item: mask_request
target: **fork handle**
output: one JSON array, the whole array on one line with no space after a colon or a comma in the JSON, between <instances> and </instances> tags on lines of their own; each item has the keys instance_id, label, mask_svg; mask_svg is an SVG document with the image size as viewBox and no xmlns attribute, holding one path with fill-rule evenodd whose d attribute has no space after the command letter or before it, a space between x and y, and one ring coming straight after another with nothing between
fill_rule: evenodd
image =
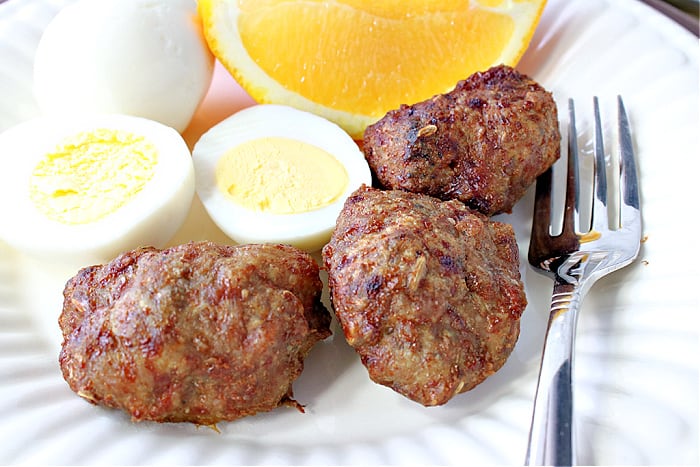
<instances>
[{"instance_id":1,"label":"fork handle","mask_svg":"<svg viewBox=\"0 0 700 467\"><path fill-rule=\"evenodd\" d=\"M581 295L578 285L564 282L560 279L555 282L538 383L536 393L525 465L576 465L576 456L574 443L572 375L574 339Z\"/></svg>"}]
</instances>

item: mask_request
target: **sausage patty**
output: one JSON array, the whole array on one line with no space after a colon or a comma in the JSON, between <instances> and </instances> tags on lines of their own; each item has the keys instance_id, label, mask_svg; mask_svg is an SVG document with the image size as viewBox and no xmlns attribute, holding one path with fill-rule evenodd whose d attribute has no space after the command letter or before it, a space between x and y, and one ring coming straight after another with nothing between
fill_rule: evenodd
<instances>
[{"instance_id":1,"label":"sausage patty","mask_svg":"<svg viewBox=\"0 0 700 467\"><path fill-rule=\"evenodd\" d=\"M488 215L510 211L537 177L559 158L560 148L557 108L552 95L533 80L506 66L498 66L459 82L453 91L410 106L402 105L365 130L363 144L366 159L382 187L427 194L443 199L459 199L471 207Z\"/></svg>"},{"instance_id":2,"label":"sausage patty","mask_svg":"<svg viewBox=\"0 0 700 467\"><path fill-rule=\"evenodd\" d=\"M160 250L145 248L124 253L108 264L84 268L65 285L63 310L59 322L64 338L59 358L63 375L73 391L91 402L124 410L135 420L212 424L270 410L282 404L292 404L292 383L301 373L305 356L315 343L329 335L330 315L320 301L322 287L318 265L308 254L289 246L273 245L224 246L206 242L197 242Z\"/></svg>"},{"instance_id":3,"label":"sausage patty","mask_svg":"<svg viewBox=\"0 0 700 467\"><path fill-rule=\"evenodd\" d=\"M524 289L520 279L518 249L511 225L493 221L455 200L444 202L429 196L396 190L382 191L364 186L358 190L346 201L331 239L321 252L328 272L332 303L348 343L355 348L373 381L390 387L401 394L426 406L444 404L456 394L471 389L502 366L513 349L519 334L519 319L526 305Z\"/></svg>"}]
</instances>

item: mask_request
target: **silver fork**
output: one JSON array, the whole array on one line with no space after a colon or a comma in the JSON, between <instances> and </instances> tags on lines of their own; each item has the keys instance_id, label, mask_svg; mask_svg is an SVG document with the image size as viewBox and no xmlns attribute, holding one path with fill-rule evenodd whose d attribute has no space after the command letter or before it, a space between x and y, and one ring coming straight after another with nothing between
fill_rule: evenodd
<instances>
[{"instance_id":1,"label":"silver fork","mask_svg":"<svg viewBox=\"0 0 700 467\"><path fill-rule=\"evenodd\" d=\"M572 384L574 339L579 308L585 295L596 280L631 263L638 255L641 237L641 219L637 173L628 118L622 100L618 95L619 174L619 202L614 204L616 215L609 218L608 191L603 136L598 99L594 97L594 138L593 190L590 225L583 226L579 220L581 203L577 135L573 100L569 100L569 124L567 176L562 233L555 236L551 234L552 188L552 168L537 179L532 230L528 258L530 263L536 270L553 278L554 286L538 384L536 394L526 460L526 465L576 465L573 416L574 412Z\"/></svg>"}]
</instances>

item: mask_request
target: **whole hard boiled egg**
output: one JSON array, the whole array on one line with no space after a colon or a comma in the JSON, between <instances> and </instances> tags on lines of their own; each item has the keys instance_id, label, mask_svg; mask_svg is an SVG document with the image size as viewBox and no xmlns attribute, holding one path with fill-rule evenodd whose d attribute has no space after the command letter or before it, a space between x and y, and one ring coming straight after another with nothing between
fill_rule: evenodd
<instances>
[{"instance_id":1,"label":"whole hard boiled egg","mask_svg":"<svg viewBox=\"0 0 700 467\"><path fill-rule=\"evenodd\" d=\"M360 149L345 131L335 124L319 116L284 105L262 104L239 111L221 122L202 135L193 150L197 193L209 215L222 231L238 243L285 243L310 251L317 251L327 242L334 228L337 217L347 197L362 184L371 184L371 172Z\"/></svg>"},{"instance_id":2,"label":"whole hard boiled egg","mask_svg":"<svg viewBox=\"0 0 700 467\"><path fill-rule=\"evenodd\" d=\"M142 246L162 247L175 233L187 217L194 195L194 174L190 151L181 136L173 129L160 123L138 117L118 115L96 115L70 118L44 117L22 123L0 134L0 211L0 238L18 250L43 259L50 259L85 265L109 260L121 252Z\"/></svg>"},{"instance_id":3,"label":"whole hard boiled egg","mask_svg":"<svg viewBox=\"0 0 700 467\"><path fill-rule=\"evenodd\" d=\"M214 59L203 38L195 0L79 0L62 9L49 24L39 41L34 60L34 93L39 107L44 114L118 113L138 116L158 121L181 132L187 127L210 85L214 68Z\"/></svg>"}]
</instances>

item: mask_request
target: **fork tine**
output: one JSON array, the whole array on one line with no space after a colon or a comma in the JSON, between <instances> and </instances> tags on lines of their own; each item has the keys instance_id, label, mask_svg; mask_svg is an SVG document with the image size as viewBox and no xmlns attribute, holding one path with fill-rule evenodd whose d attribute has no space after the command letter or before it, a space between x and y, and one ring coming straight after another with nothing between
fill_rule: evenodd
<instances>
[{"instance_id":1,"label":"fork tine","mask_svg":"<svg viewBox=\"0 0 700 467\"><path fill-rule=\"evenodd\" d=\"M550 168L539 176L536 183L536 189L531 236L528 257L531 264L540 264L547 259L540 256L540 252L545 251L550 239L551 197L552 175L552 169Z\"/></svg>"},{"instance_id":2,"label":"fork tine","mask_svg":"<svg viewBox=\"0 0 700 467\"><path fill-rule=\"evenodd\" d=\"M564 252L575 252L579 247L579 238L575 231L575 218L578 210L576 206L577 188L577 165L578 149L576 139L576 131L574 117L573 100L569 100L570 120L568 147L566 199L562 230L558 235L552 235L552 210L553 168L549 168L537 178L532 228L528 256L529 263L547 269L552 260L551 251Z\"/></svg>"},{"instance_id":3,"label":"fork tine","mask_svg":"<svg viewBox=\"0 0 700 467\"><path fill-rule=\"evenodd\" d=\"M592 223L592 227L595 232L600 233L609 230L609 222L607 200L607 194L608 188L607 181L605 155L602 126L598 98L593 97L595 127L594 129L595 137L594 150L595 154L594 163L594 176L595 196L593 202Z\"/></svg>"},{"instance_id":4,"label":"fork tine","mask_svg":"<svg viewBox=\"0 0 700 467\"><path fill-rule=\"evenodd\" d=\"M620 179L621 199L621 217L620 224L624 227L631 227L634 222L636 229L640 228L639 210L640 204L638 178L629 121L627 115L623 101L621 96L618 96L618 110L620 149L621 169Z\"/></svg>"},{"instance_id":5,"label":"fork tine","mask_svg":"<svg viewBox=\"0 0 700 467\"><path fill-rule=\"evenodd\" d=\"M551 206L552 202L551 198L552 180L552 169L550 168L538 177L536 185L535 203L534 208L533 218L539 221L535 223L535 227L539 230L536 234L542 235L548 238L550 233L549 230L549 224L551 216Z\"/></svg>"},{"instance_id":6,"label":"fork tine","mask_svg":"<svg viewBox=\"0 0 700 467\"><path fill-rule=\"evenodd\" d=\"M573 99L569 99L569 124L568 147L567 172L567 177L565 207L562 234L568 234L576 232L576 223L579 217L579 177L578 160L579 154L578 149L576 123L574 103Z\"/></svg>"}]
</instances>

